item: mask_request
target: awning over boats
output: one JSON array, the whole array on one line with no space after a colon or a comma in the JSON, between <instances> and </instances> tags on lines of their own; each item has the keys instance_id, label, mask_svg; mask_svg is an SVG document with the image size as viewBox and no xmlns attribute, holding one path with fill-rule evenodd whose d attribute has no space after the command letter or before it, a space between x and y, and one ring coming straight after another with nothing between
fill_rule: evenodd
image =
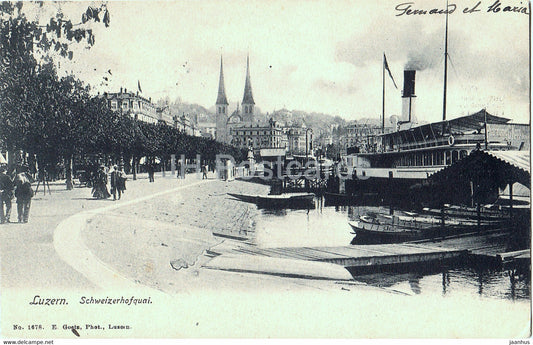
<instances>
[{"instance_id":1,"label":"awning over boats","mask_svg":"<svg viewBox=\"0 0 533 345\"><path fill-rule=\"evenodd\" d=\"M413 144L420 144L424 146L431 146L452 145L454 140L449 138L452 136L471 135L479 137L472 137L471 140L475 139L479 142L485 140L484 135L485 125L499 125L508 124L510 119L493 115L487 112L483 109L476 113L448 120L431 123L413 127L394 132L384 134L380 134L373 136L380 139L382 145L381 149L377 148L373 150L372 148L367 149L369 153L377 149L380 152L395 152L401 150L412 149L419 146L413 147Z\"/></svg>"},{"instance_id":2,"label":"awning over boats","mask_svg":"<svg viewBox=\"0 0 533 345\"><path fill-rule=\"evenodd\" d=\"M511 119L493 115L484 110L481 110L476 113L444 121L435 122L421 125L395 132L383 134L378 134L375 136L388 137L400 136L404 135L408 138L412 134L406 135L412 132L435 135L440 134L440 135L449 134L461 134L479 131L484 128L485 124L507 124ZM445 133L442 133L443 128Z\"/></svg>"},{"instance_id":3,"label":"awning over boats","mask_svg":"<svg viewBox=\"0 0 533 345\"><path fill-rule=\"evenodd\" d=\"M514 166L517 168L530 173L530 151L484 151L485 153L494 157L506 163Z\"/></svg>"},{"instance_id":4,"label":"awning over boats","mask_svg":"<svg viewBox=\"0 0 533 345\"><path fill-rule=\"evenodd\" d=\"M475 150L471 154L430 176L430 180L437 181L451 181L459 179L470 181L475 181L482 177L486 178L488 177L501 187L516 182L530 188L530 151L491 151Z\"/></svg>"}]
</instances>

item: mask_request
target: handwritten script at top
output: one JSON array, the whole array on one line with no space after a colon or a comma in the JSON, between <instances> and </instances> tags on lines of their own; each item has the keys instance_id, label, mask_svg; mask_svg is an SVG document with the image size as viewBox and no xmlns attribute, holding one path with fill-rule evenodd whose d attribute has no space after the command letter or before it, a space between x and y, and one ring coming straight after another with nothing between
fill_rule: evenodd
<instances>
[{"instance_id":1,"label":"handwritten script at top","mask_svg":"<svg viewBox=\"0 0 533 345\"><path fill-rule=\"evenodd\" d=\"M528 8L523 6L510 6L502 4L499 0L496 0L495 2L488 6L482 4L482 1L478 1L474 6L464 7L461 12L465 14L469 14L481 12L494 13L519 13L529 15ZM424 9L416 8L414 2L405 2L397 5L395 9L397 12L396 16L424 15L443 14L452 14L458 10L458 6L455 4L448 4L448 8L438 8Z\"/></svg>"}]
</instances>

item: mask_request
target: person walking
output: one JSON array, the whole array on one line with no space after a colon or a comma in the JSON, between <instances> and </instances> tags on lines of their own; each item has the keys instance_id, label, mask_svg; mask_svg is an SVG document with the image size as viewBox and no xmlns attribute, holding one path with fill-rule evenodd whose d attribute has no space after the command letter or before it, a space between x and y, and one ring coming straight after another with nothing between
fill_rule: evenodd
<instances>
[{"instance_id":1,"label":"person walking","mask_svg":"<svg viewBox=\"0 0 533 345\"><path fill-rule=\"evenodd\" d=\"M111 173L110 176L111 192L113 196L113 200L117 200L117 191L118 193L118 200L120 200L122 194L126 188L125 189L125 184L126 176L121 165L119 169L115 164Z\"/></svg>"},{"instance_id":2,"label":"person walking","mask_svg":"<svg viewBox=\"0 0 533 345\"><path fill-rule=\"evenodd\" d=\"M208 169L207 164L204 164L202 167L202 179L207 179L207 175Z\"/></svg>"},{"instance_id":3,"label":"person walking","mask_svg":"<svg viewBox=\"0 0 533 345\"><path fill-rule=\"evenodd\" d=\"M118 183L118 179L117 175L118 169L117 165L113 165L110 170L109 172L110 180L111 194L113 195L113 199L115 202L116 198ZM120 195L119 193L119 197L120 199Z\"/></svg>"},{"instance_id":4,"label":"person walking","mask_svg":"<svg viewBox=\"0 0 533 345\"><path fill-rule=\"evenodd\" d=\"M0 223L2 224L6 223L10 223L10 215L12 206L13 190L13 182L10 176L9 177L6 173L7 168L3 165L0 169ZM4 209L4 204L5 206L5 212Z\"/></svg>"},{"instance_id":5,"label":"person walking","mask_svg":"<svg viewBox=\"0 0 533 345\"><path fill-rule=\"evenodd\" d=\"M117 184L118 198L120 201L121 195L122 194L123 194L126 189L126 183L127 177L124 171L124 168L122 164L121 166L120 164L119 169L117 172Z\"/></svg>"},{"instance_id":6,"label":"person walking","mask_svg":"<svg viewBox=\"0 0 533 345\"><path fill-rule=\"evenodd\" d=\"M105 171L105 166L101 165L99 170L96 173L94 179L93 188L92 193L93 191L93 197L97 198L98 199L106 199L110 197L112 195L108 192L107 187L107 181L108 177L106 172Z\"/></svg>"},{"instance_id":7,"label":"person walking","mask_svg":"<svg viewBox=\"0 0 533 345\"><path fill-rule=\"evenodd\" d=\"M31 200L34 194L31 184L33 182L33 178L28 174L28 167L25 165L23 165L18 168L19 173L15 177L14 181L16 202L17 202L17 208L18 222L21 223L22 222L27 223L29 218L29 213L31 204Z\"/></svg>"},{"instance_id":8,"label":"person walking","mask_svg":"<svg viewBox=\"0 0 533 345\"><path fill-rule=\"evenodd\" d=\"M154 176L154 166L152 162L149 162L147 165L147 169L149 180L149 182L153 182L155 181Z\"/></svg>"}]
</instances>

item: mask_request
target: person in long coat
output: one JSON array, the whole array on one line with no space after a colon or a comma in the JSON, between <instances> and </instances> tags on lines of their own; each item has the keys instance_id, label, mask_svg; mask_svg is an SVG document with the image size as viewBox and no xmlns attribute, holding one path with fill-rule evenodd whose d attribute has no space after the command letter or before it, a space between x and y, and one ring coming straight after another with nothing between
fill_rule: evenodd
<instances>
[{"instance_id":1,"label":"person in long coat","mask_svg":"<svg viewBox=\"0 0 533 345\"><path fill-rule=\"evenodd\" d=\"M19 223L27 223L29 218L29 213L31 204L31 200L34 195L34 192L30 184L34 182L32 177L28 173L28 166L23 165L18 168L19 173L15 177L14 181L16 202L17 202L17 207L18 219Z\"/></svg>"},{"instance_id":2,"label":"person in long coat","mask_svg":"<svg viewBox=\"0 0 533 345\"><path fill-rule=\"evenodd\" d=\"M102 165L95 175L93 187L93 197L97 198L98 199L106 199L110 197L112 195L108 192L107 187L107 183L108 177L106 172L105 171L105 166Z\"/></svg>"},{"instance_id":3,"label":"person in long coat","mask_svg":"<svg viewBox=\"0 0 533 345\"><path fill-rule=\"evenodd\" d=\"M6 173L6 167L2 166L0 169L0 223L10 223L10 216L12 205L13 191L14 187L12 179ZM5 214L4 211L4 204L5 206Z\"/></svg>"},{"instance_id":4,"label":"person in long coat","mask_svg":"<svg viewBox=\"0 0 533 345\"><path fill-rule=\"evenodd\" d=\"M127 177L125 171L124 173L124 168L121 164L119 167L118 174L118 188L119 192L124 193L126 189L126 183ZM120 200L120 196L119 194L119 198Z\"/></svg>"},{"instance_id":5,"label":"person in long coat","mask_svg":"<svg viewBox=\"0 0 533 345\"><path fill-rule=\"evenodd\" d=\"M125 183L126 179L126 175L123 170L123 166L120 166L119 168L115 165L110 175L111 188L113 197L113 201L117 199L116 196L118 191L118 199L119 201L121 199L121 195L126 189Z\"/></svg>"}]
</instances>

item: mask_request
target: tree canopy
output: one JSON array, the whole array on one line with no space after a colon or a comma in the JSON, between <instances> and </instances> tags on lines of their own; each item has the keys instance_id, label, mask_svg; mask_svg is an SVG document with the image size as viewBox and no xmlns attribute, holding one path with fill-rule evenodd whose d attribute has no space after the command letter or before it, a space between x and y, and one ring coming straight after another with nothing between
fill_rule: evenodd
<instances>
[{"instance_id":1,"label":"tree canopy","mask_svg":"<svg viewBox=\"0 0 533 345\"><path fill-rule=\"evenodd\" d=\"M89 49L96 42L90 24L99 23L109 26L110 15L105 5L99 7L89 6L81 16L81 22L75 23L59 11L45 24L28 18L22 9L27 3L0 2L0 143L6 151L21 150L36 156L39 165L56 164L61 161L72 160L74 155L105 154L116 159L149 156L167 159L172 153L194 158L199 154L206 160L214 160L217 153L231 154L237 159L245 159L245 152L209 139L190 136L164 123L150 124L134 119L130 113L112 111L103 97L91 96L90 87L71 74L60 78L53 59L73 59L72 44L86 44ZM39 3L31 3L32 6L43 6Z\"/></svg>"}]
</instances>

